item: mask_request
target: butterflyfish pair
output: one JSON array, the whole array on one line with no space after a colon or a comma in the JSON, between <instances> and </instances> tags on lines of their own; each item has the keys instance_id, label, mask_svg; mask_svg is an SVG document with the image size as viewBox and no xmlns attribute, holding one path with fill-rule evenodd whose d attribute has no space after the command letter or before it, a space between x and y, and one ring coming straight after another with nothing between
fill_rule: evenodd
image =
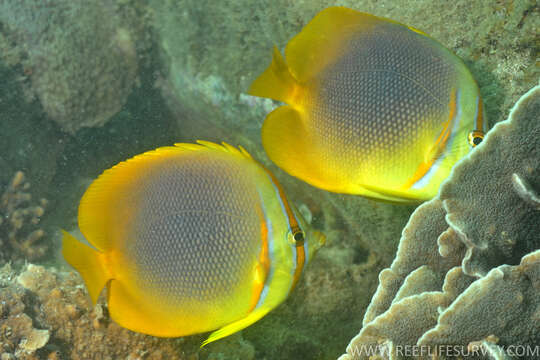
<instances>
[{"instance_id":1,"label":"butterflyfish pair","mask_svg":"<svg viewBox=\"0 0 540 360\"><path fill-rule=\"evenodd\" d=\"M252 95L274 99L288 104L276 109L267 116L262 128L263 145L270 159L287 172L317 187L334 192L356 194L372 198L394 202L412 202L430 199L436 194L442 181L447 177L453 164L481 142L486 129L478 86L463 62L442 45L422 32L391 20L341 7L332 7L324 10L314 17L285 47L285 59L275 47L271 64L253 83L248 92Z\"/></svg>"},{"instance_id":2,"label":"butterflyfish pair","mask_svg":"<svg viewBox=\"0 0 540 360\"><path fill-rule=\"evenodd\" d=\"M324 243L324 236L311 228L288 200L276 178L242 148L199 141L198 144L178 144L138 155L107 170L92 183L81 199L78 214L79 229L91 246L86 245L64 231L63 256L81 274L94 304L105 287L110 317L120 325L134 331L161 337L175 337L214 331L204 343L208 343L229 335L254 323L286 299L315 251Z\"/></svg>"}]
</instances>

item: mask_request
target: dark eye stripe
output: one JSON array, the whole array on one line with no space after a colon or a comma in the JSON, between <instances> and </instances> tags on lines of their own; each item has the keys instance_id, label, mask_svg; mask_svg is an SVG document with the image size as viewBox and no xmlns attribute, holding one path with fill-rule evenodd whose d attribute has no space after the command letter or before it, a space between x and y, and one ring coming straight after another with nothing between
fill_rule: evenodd
<instances>
[{"instance_id":1,"label":"dark eye stripe","mask_svg":"<svg viewBox=\"0 0 540 360\"><path fill-rule=\"evenodd\" d=\"M268 169L264 168L271 180L279 195L279 199L283 210L286 216L289 228L289 232L294 235L300 232L303 233L289 203L281 186L275 177ZM306 250L305 241L301 241L296 244L295 249L296 266L295 267L293 277L293 281L291 287L291 291L295 286L303 270L306 260Z\"/></svg>"}]
</instances>

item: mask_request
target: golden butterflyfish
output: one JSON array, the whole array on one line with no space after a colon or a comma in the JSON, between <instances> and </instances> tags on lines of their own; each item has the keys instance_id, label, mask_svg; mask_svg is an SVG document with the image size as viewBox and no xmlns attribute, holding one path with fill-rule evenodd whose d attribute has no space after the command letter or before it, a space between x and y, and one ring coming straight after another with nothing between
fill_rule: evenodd
<instances>
[{"instance_id":1,"label":"golden butterflyfish","mask_svg":"<svg viewBox=\"0 0 540 360\"><path fill-rule=\"evenodd\" d=\"M324 235L312 229L288 200L280 184L268 170L258 163L242 148L199 141L198 144L178 144L144 153L108 169L92 183L81 199L78 214L79 227L89 245L83 244L65 231L63 239L63 256L81 274L94 304L105 287L110 317L123 327L142 333L163 337L176 337L215 330L203 344L222 338L251 325L285 300L296 284L305 266L325 240Z\"/></svg>"},{"instance_id":2,"label":"golden butterflyfish","mask_svg":"<svg viewBox=\"0 0 540 360\"><path fill-rule=\"evenodd\" d=\"M276 109L267 116L262 128L262 143L270 159L288 173L318 187L329 191L354 194L394 202L412 202L430 199L436 194L442 181L447 177L453 164L481 142L486 128L478 86L464 63L441 44L418 30L393 21L342 7L331 7L320 12L286 45L284 58L275 47L271 64L253 83L248 91L251 95L270 98L287 104Z\"/></svg>"}]
</instances>

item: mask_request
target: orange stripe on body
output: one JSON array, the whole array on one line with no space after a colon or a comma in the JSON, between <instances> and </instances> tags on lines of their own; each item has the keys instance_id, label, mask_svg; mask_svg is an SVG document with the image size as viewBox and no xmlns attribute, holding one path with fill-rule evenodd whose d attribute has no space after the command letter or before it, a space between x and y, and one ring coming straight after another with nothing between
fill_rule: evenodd
<instances>
[{"instance_id":1,"label":"orange stripe on body","mask_svg":"<svg viewBox=\"0 0 540 360\"><path fill-rule=\"evenodd\" d=\"M295 272L294 272L292 285L290 291L292 291L295 287L301 275L305 262L305 248L303 243L302 241L302 245L296 246L296 265Z\"/></svg>"},{"instance_id":2,"label":"orange stripe on body","mask_svg":"<svg viewBox=\"0 0 540 360\"><path fill-rule=\"evenodd\" d=\"M436 160L444 151L446 147L451 134L453 122L457 107L456 98L456 90L452 90L451 97L449 104L450 110L448 119L438 138L436 139L435 144L431 147L427 153L427 159L419 165L413 176L403 185L403 189L409 189L418 181L425 176Z\"/></svg>"},{"instance_id":3,"label":"orange stripe on body","mask_svg":"<svg viewBox=\"0 0 540 360\"><path fill-rule=\"evenodd\" d=\"M476 129L474 130L483 131L484 131L484 127L483 122L484 121L483 116L483 105L482 100L479 96L478 98L478 111L476 119Z\"/></svg>"},{"instance_id":4,"label":"orange stripe on body","mask_svg":"<svg viewBox=\"0 0 540 360\"><path fill-rule=\"evenodd\" d=\"M274 176L269 170L264 167L265 171L268 173L271 178L271 179L277 188L285 209L289 224L290 224L291 230L294 233L301 230L292 210L288 202L283 189L277 180Z\"/></svg>"},{"instance_id":5,"label":"orange stripe on body","mask_svg":"<svg viewBox=\"0 0 540 360\"><path fill-rule=\"evenodd\" d=\"M286 214L290 227L290 231L294 234L297 232L302 231L286 197L283 189L280 184L271 172L265 167L263 167L268 174L278 190L280 196L283 204L285 208ZM291 292L295 286L299 279L305 264L305 248L302 240L302 243L296 245L296 265L291 288Z\"/></svg>"},{"instance_id":6,"label":"orange stripe on body","mask_svg":"<svg viewBox=\"0 0 540 360\"><path fill-rule=\"evenodd\" d=\"M270 267L269 249L268 238L268 229L266 224L266 220L262 209L259 209L258 213L259 212L261 220L261 238L262 242L258 262L255 268L254 273L254 281L249 311L250 312L256 307L258 303L268 275Z\"/></svg>"}]
</instances>

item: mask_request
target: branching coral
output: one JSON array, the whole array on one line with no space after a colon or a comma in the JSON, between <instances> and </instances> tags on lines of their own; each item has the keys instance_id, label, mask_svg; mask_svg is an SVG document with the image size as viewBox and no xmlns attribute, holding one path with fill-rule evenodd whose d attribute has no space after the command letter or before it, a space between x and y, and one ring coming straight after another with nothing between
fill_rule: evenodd
<instances>
[{"instance_id":1,"label":"branching coral","mask_svg":"<svg viewBox=\"0 0 540 360\"><path fill-rule=\"evenodd\" d=\"M23 258L29 260L35 260L44 256L48 250L48 246L43 240L45 236L45 231L39 227L40 221L45 212L45 207L48 202L44 199L40 199L38 204L33 203L31 194L28 192L30 185L25 179L24 173L20 171L13 176L11 181L0 196L0 246L3 250L0 254L0 262L13 261Z\"/></svg>"},{"instance_id":2,"label":"branching coral","mask_svg":"<svg viewBox=\"0 0 540 360\"><path fill-rule=\"evenodd\" d=\"M540 324L538 320L540 280L540 218L538 195L540 187L540 87L538 85L521 98L512 111L508 120L497 125L488 135L483 143L467 157L458 163L435 199L420 206L413 214L403 233L395 260L390 268L382 271L379 277L380 285L365 314L362 330L350 343L342 360L365 359L375 356L384 359L400 359L411 355L420 358L444 358L458 355L482 358L505 359L512 354L509 349L522 350L520 356L531 358L540 355Z\"/></svg>"}]
</instances>

